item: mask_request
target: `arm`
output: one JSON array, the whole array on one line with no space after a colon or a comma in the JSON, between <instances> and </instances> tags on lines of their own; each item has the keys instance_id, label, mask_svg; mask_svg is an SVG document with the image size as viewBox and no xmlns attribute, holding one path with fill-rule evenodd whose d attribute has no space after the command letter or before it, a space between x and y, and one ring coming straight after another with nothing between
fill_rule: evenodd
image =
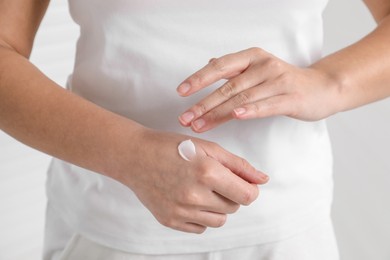
<instances>
[{"instance_id":1,"label":"arm","mask_svg":"<svg viewBox=\"0 0 390 260\"><path fill-rule=\"evenodd\" d=\"M378 25L374 31L358 42L340 51L328 56L314 64L312 68L323 71L335 79L337 83L341 99L339 111L343 111L358 107L390 96L390 32L390 2L385 0L365 0L366 4L374 17Z\"/></svg>"},{"instance_id":2,"label":"arm","mask_svg":"<svg viewBox=\"0 0 390 260\"><path fill-rule=\"evenodd\" d=\"M0 128L17 139L30 146L59 158L69 161L83 167L105 174L110 174L112 168L111 157L115 144L109 144L112 140L108 140L107 135L117 135L123 137L124 129L135 136L143 128L135 123L115 115L65 90L49 79L28 61L28 57L31 53L34 37L49 1L5 1L0 1L0 114ZM78 140L83 140L83 144L79 144ZM99 150L104 147L104 154ZM102 131L95 131L99 129L105 129Z\"/></svg>"},{"instance_id":3,"label":"arm","mask_svg":"<svg viewBox=\"0 0 390 260\"><path fill-rule=\"evenodd\" d=\"M326 57L307 68L300 68L291 65L258 48L253 48L212 60L203 68L188 78L179 86L178 91L180 95L187 96L221 79L229 79L224 85L189 109L178 118L183 126L191 127L195 132L203 132L211 129L231 119L249 119L280 115L284 115L303 120L309 121L322 119L338 112L349 110L390 96L390 2L385 0L365 0L367 5L378 23L377 28L363 39L348 47Z\"/></svg>"},{"instance_id":4,"label":"arm","mask_svg":"<svg viewBox=\"0 0 390 260\"><path fill-rule=\"evenodd\" d=\"M256 184L265 183L264 175L257 171L244 160L224 150L216 144L193 138L197 149L197 156L190 162L184 161L177 152L177 144L190 137L175 134L161 133L144 127L133 121L103 109L65 90L49 79L28 61L36 31L47 7L49 1L25 0L0 0L0 128L15 138L32 147L69 162L105 175L117 180L133 190L144 204L162 224L178 230L200 233L208 227L218 227L224 224L227 214L235 212L241 204L248 205L258 196L258 188Z\"/></svg>"}]
</instances>

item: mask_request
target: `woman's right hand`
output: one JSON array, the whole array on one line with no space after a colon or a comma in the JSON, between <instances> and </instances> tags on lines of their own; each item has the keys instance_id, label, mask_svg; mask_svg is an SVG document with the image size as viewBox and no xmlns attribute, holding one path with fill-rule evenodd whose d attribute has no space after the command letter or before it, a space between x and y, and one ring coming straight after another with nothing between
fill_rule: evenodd
<instances>
[{"instance_id":1,"label":"woman's right hand","mask_svg":"<svg viewBox=\"0 0 390 260\"><path fill-rule=\"evenodd\" d=\"M161 224L177 230L194 233L203 233L207 227L221 227L226 221L227 215L236 212L241 205L250 205L258 196L259 190L257 185L266 183L269 177L258 171L243 159L228 152L216 144L191 137L196 147L196 155L190 162L181 158L177 149L179 143L190 138L183 135L160 132L148 129L142 132L138 148L138 155L133 155L132 165L128 165L127 169L131 169L131 173L116 175L121 176L118 180L132 189L141 201Z\"/></svg>"}]
</instances>

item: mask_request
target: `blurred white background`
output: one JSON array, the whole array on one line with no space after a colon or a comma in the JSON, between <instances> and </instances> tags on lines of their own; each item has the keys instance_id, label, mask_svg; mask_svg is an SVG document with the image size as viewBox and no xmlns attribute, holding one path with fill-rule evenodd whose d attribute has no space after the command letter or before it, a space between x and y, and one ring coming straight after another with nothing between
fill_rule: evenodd
<instances>
[{"instance_id":1,"label":"blurred white background","mask_svg":"<svg viewBox=\"0 0 390 260\"><path fill-rule=\"evenodd\" d=\"M390 181L390 98L355 110L338 114L329 120L329 126L334 150L335 170L335 193L333 209L333 218L341 254L343 260L390 260L390 191L389 187ZM354 0L331 0L325 13L325 53L330 53L356 41L375 28L375 23L362 1Z\"/></svg>"},{"instance_id":2,"label":"blurred white background","mask_svg":"<svg viewBox=\"0 0 390 260\"><path fill-rule=\"evenodd\" d=\"M333 142L335 161L335 200L333 210L333 217L341 253L342 260L390 260L390 191L387 187L390 183L390 99L355 110L338 114L329 120L329 126ZM0 260L13 260L40 259L43 236L45 203L45 172L50 158L19 143L0 131ZM66 0L52 0L51 4L37 36L31 61L35 64L51 78L63 86L68 75L72 70L75 45L79 30L69 17ZM331 0L324 15L325 23L325 54L339 49L359 39L375 27L373 20L361 1L339 0Z\"/></svg>"}]
</instances>

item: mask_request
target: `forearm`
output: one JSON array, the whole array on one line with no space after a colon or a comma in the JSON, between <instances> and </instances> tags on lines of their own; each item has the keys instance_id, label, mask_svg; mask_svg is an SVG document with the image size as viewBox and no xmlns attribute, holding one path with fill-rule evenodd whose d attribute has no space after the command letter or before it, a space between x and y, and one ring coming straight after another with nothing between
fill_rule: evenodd
<instances>
[{"instance_id":1,"label":"forearm","mask_svg":"<svg viewBox=\"0 0 390 260\"><path fill-rule=\"evenodd\" d=\"M15 138L28 145L51 155L88 169L107 175L115 174L117 170L113 169L120 160L119 156L127 156L131 154L136 154L138 133L143 127L132 121L105 110L65 90L46 77L25 58L14 51L5 47L0 47L0 128Z\"/></svg>"},{"instance_id":2,"label":"forearm","mask_svg":"<svg viewBox=\"0 0 390 260\"><path fill-rule=\"evenodd\" d=\"M390 15L381 20L377 28L363 39L352 45L320 60L310 67L321 71L325 73L335 80L339 95L338 106L338 111L344 111L370 103L390 96Z\"/></svg>"}]
</instances>

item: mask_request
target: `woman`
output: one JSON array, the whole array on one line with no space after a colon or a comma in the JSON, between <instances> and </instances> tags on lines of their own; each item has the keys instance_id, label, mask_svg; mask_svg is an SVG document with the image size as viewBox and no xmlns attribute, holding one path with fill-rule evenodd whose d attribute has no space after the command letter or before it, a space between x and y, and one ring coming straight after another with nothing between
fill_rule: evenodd
<instances>
[{"instance_id":1,"label":"woman","mask_svg":"<svg viewBox=\"0 0 390 260\"><path fill-rule=\"evenodd\" d=\"M1 3L0 96L0 127L21 141L56 157L49 170L45 259L209 259L338 259L329 215L332 191L330 146L324 118L338 112L354 108L389 96L390 70L387 47L390 37L389 4L383 0L365 1L378 22L378 28L364 39L337 53L321 59L321 15L327 1L284 0L220 1L111 1L70 0L71 15L81 28L74 71L68 82L68 91L62 89L43 75L27 61L35 32L47 6L47 1L5 1ZM183 160L177 151L178 144L190 138L196 146L196 155L189 161ZM210 60L204 68L187 77Z\"/></svg>"}]
</instances>

